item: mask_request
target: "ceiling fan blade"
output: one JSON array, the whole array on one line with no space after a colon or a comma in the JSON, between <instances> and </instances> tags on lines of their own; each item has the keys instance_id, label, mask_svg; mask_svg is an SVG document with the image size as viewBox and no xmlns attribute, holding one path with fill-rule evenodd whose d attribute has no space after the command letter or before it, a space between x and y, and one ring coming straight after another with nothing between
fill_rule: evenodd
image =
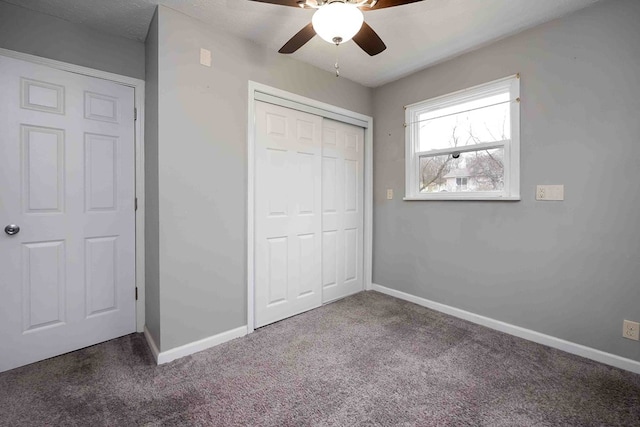
<instances>
[{"instance_id":1,"label":"ceiling fan blade","mask_svg":"<svg viewBox=\"0 0 640 427\"><path fill-rule=\"evenodd\" d=\"M385 44L374 30L365 22L364 22L359 32L353 37L353 41L368 54L371 56L374 56L380 53L386 49L386 45Z\"/></svg>"},{"instance_id":2,"label":"ceiling fan blade","mask_svg":"<svg viewBox=\"0 0 640 427\"><path fill-rule=\"evenodd\" d=\"M298 5L298 0L248 0L251 1L265 3L280 5L285 6L289 6L293 7L300 8L299 3Z\"/></svg>"},{"instance_id":3,"label":"ceiling fan blade","mask_svg":"<svg viewBox=\"0 0 640 427\"><path fill-rule=\"evenodd\" d=\"M399 6L417 2L424 0L378 0L374 7L366 7L368 6L361 7L362 12L363 11L376 10L391 7Z\"/></svg>"},{"instance_id":4,"label":"ceiling fan blade","mask_svg":"<svg viewBox=\"0 0 640 427\"><path fill-rule=\"evenodd\" d=\"M310 23L306 26L295 35L284 45L283 45L279 51L279 53L288 54L294 53L296 51L313 38L316 34L315 30L313 28L312 23Z\"/></svg>"}]
</instances>

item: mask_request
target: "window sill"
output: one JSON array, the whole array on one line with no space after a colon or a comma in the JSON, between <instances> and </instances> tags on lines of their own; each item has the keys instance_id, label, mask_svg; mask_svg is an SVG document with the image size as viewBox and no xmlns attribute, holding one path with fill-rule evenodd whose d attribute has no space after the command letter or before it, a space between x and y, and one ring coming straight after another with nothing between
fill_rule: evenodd
<instances>
[{"instance_id":1,"label":"window sill","mask_svg":"<svg viewBox=\"0 0 640 427\"><path fill-rule=\"evenodd\" d=\"M405 201L509 201L507 202L519 201L521 200L520 196L474 196L470 195L466 196L443 196L435 195L433 196L407 196L402 199Z\"/></svg>"}]
</instances>

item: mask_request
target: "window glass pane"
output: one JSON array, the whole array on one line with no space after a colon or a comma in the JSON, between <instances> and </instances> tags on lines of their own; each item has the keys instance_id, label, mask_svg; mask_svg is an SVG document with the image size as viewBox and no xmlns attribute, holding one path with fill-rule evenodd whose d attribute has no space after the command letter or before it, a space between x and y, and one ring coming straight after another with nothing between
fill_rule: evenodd
<instances>
[{"instance_id":1,"label":"window glass pane","mask_svg":"<svg viewBox=\"0 0 640 427\"><path fill-rule=\"evenodd\" d=\"M484 98L418 114L417 121L419 142L418 147L419 151L424 151L468 146L480 143L506 140L510 139L510 96L508 92L490 96Z\"/></svg>"},{"instance_id":2,"label":"window glass pane","mask_svg":"<svg viewBox=\"0 0 640 427\"><path fill-rule=\"evenodd\" d=\"M420 193L468 192L503 191L504 187L504 147L492 149L461 153L456 160L452 155L430 156L424 156L420 157L419 167Z\"/></svg>"}]
</instances>

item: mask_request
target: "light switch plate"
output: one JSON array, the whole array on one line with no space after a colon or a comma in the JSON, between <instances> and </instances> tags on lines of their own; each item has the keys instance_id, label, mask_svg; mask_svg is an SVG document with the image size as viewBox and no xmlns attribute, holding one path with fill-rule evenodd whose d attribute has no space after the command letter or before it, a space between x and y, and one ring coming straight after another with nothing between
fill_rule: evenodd
<instances>
[{"instance_id":1,"label":"light switch plate","mask_svg":"<svg viewBox=\"0 0 640 427\"><path fill-rule=\"evenodd\" d=\"M211 51L203 48L201 48L200 51L200 64L204 66L211 67Z\"/></svg>"},{"instance_id":2,"label":"light switch plate","mask_svg":"<svg viewBox=\"0 0 640 427\"><path fill-rule=\"evenodd\" d=\"M536 200L545 201L560 201L564 200L564 185L537 185L536 190Z\"/></svg>"}]
</instances>

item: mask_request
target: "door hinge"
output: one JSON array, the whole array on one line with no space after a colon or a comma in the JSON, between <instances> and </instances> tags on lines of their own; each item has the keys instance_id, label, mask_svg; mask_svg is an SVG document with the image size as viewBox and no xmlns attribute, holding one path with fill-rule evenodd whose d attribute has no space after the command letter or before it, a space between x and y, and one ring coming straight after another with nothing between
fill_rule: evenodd
<instances>
[{"instance_id":1,"label":"door hinge","mask_svg":"<svg viewBox=\"0 0 640 427\"><path fill-rule=\"evenodd\" d=\"M137 211L138 209L138 201L137 196L134 201L134 210Z\"/></svg>"},{"instance_id":2,"label":"door hinge","mask_svg":"<svg viewBox=\"0 0 640 427\"><path fill-rule=\"evenodd\" d=\"M137 302L138 298L138 289L139 288L135 287L135 299Z\"/></svg>"},{"instance_id":3,"label":"door hinge","mask_svg":"<svg viewBox=\"0 0 640 427\"><path fill-rule=\"evenodd\" d=\"M137 121L137 108L134 107L134 121Z\"/></svg>"}]
</instances>

